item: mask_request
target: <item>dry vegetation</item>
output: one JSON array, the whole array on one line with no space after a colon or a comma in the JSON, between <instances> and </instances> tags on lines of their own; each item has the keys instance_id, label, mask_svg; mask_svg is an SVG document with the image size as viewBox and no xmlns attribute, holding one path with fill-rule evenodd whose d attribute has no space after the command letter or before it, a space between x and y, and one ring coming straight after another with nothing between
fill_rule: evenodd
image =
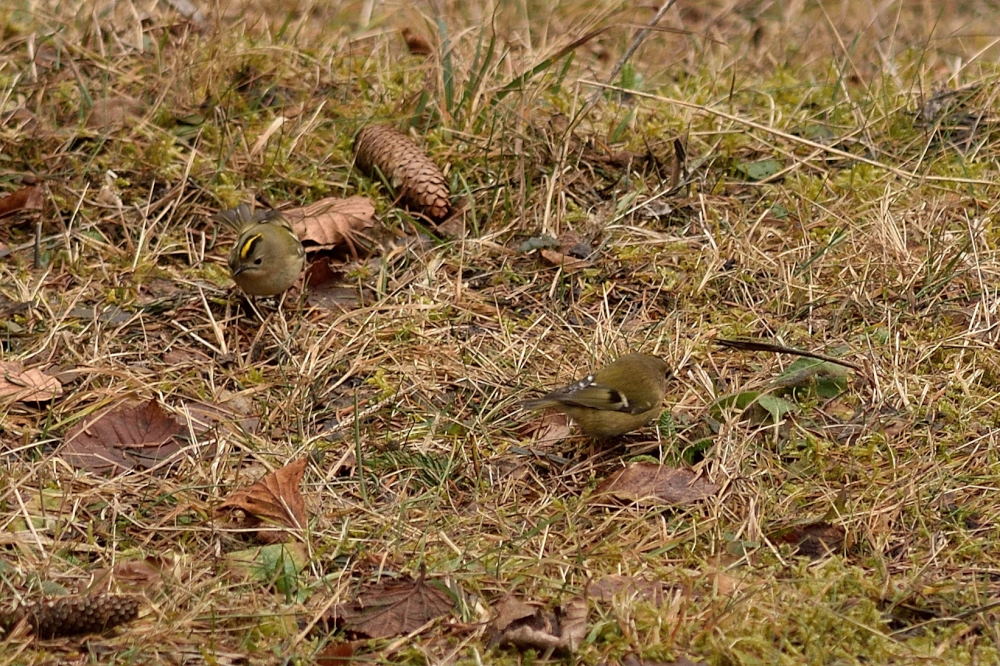
<instances>
[{"instance_id":1,"label":"dry vegetation","mask_svg":"<svg viewBox=\"0 0 1000 666\"><path fill-rule=\"evenodd\" d=\"M1000 659L998 537L1000 466L997 437L997 170L1000 159L997 8L993 2L678 2L615 76L614 67L656 6L606 1L467 3L311 2L204 3L202 16L185 16L170 2L11 0L0 6L0 197L22 192L0 222L0 599L11 604L92 591L140 595L138 620L83 637L34 638L22 623L0 639L0 663L339 663L337 654L394 663L786 663L996 663ZM211 218L217 210L255 199L284 207L355 194L376 202L378 237L360 257L328 251L322 284L250 306L234 293L224 262L234 235ZM520 409L518 404L628 350L663 354L676 372L660 423L607 445L595 445ZM354 168L352 136L371 121L403 127L443 169L463 213L438 228L396 206L385 184ZM165 428L180 457L113 475L82 470L68 448L73 440L102 443L92 417L134 402L148 429ZM708 498L658 504L599 495L600 484L634 461L696 471ZM815 381L787 356L713 348L715 336L755 336L850 359L864 370ZM255 531L241 489L282 468L286 476L267 481L277 513L306 517L303 529ZM557 618L577 632L572 641L498 641L503 625L532 615L536 626ZM389 614L371 623L366 600L409 594L419 626ZM402 29L425 41L409 52Z\"/></svg>"}]
</instances>

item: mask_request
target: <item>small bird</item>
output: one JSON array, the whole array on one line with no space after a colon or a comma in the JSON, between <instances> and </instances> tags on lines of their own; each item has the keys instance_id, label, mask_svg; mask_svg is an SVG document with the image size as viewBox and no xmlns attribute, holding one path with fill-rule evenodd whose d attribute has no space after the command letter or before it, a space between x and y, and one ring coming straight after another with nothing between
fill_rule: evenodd
<instances>
[{"instance_id":1,"label":"small bird","mask_svg":"<svg viewBox=\"0 0 1000 666\"><path fill-rule=\"evenodd\" d=\"M237 208L219 213L219 219L239 230L239 236L230 253L228 263L234 281L248 296L275 296L281 294L296 282L304 266L305 255L302 243L278 211L270 210L254 212L244 203Z\"/></svg>"},{"instance_id":2,"label":"small bird","mask_svg":"<svg viewBox=\"0 0 1000 666\"><path fill-rule=\"evenodd\" d=\"M523 406L528 409L537 410L551 407L563 412L577 422L584 434L599 439L615 437L644 426L658 416L671 373L665 361L653 356L635 353L626 355L575 383L547 394L538 399L524 402Z\"/></svg>"}]
</instances>

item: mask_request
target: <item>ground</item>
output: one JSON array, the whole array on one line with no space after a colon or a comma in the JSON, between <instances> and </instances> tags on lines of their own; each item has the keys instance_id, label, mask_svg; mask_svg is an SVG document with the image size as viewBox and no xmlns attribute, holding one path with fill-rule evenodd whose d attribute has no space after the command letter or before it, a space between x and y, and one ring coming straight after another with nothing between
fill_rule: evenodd
<instances>
[{"instance_id":1,"label":"ground","mask_svg":"<svg viewBox=\"0 0 1000 666\"><path fill-rule=\"evenodd\" d=\"M400 3L32 2L13 0L0 7L0 226L0 598L11 604L104 591L140 599L138 619L82 637L35 638L23 622L4 639L0 663L339 663L337 654L390 663L774 664L995 663L1000 660L997 417L997 170L1000 163L997 10L991 2L678 2L644 35L659 6L624 2ZM308 248L311 262L329 267L313 285L249 303L234 288L225 263L235 236L214 214L244 202L288 208L354 195L369 197L377 212L357 252ZM590 442L555 419L525 412L520 404L633 350L661 355L674 371L659 421L613 442ZM353 136L371 122L401 128L444 172L457 212L440 225L401 205L387 179L355 167ZM162 425L178 456L95 472L68 454L74 440L108 447L132 426L142 444ZM631 498L600 491L624 467L686 474L680 497ZM301 516L299 528L254 530L244 491L271 472L272 513ZM714 344L748 336L834 357L857 368ZM366 599L390 599L401 589L411 606L364 624ZM561 620L542 640L514 640L509 630L533 612L536 625Z\"/></svg>"}]
</instances>

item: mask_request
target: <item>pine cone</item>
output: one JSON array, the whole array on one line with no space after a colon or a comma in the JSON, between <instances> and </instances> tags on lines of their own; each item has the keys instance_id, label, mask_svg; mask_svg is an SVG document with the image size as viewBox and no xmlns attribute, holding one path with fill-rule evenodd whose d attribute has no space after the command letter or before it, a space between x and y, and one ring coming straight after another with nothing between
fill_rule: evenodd
<instances>
[{"instance_id":1,"label":"pine cone","mask_svg":"<svg viewBox=\"0 0 1000 666\"><path fill-rule=\"evenodd\" d=\"M427 156L424 152L403 133L388 125L370 125L361 129L356 138L354 145L358 166L372 176L379 170L397 190L398 198L407 206L425 215L435 221L440 221L451 212L450 195L447 183L441 171Z\"/></svg>"},{"instance_id":2,"label":"pine cone","mask_svg":"<svg viewBox=\"0 0 1000 666\"><path fill-rule=\"evenodd\" d=\"M138 616L139 602L138 598L125 595L107 595L101 594L84 597L59 597L52 599L35 601L21 606L11 612L0 612L0 628L7 632L20 622L26 617L36 636L43 638L51 638L80 634L101 632L132 620Z\"/></svg>"}]
</instances>

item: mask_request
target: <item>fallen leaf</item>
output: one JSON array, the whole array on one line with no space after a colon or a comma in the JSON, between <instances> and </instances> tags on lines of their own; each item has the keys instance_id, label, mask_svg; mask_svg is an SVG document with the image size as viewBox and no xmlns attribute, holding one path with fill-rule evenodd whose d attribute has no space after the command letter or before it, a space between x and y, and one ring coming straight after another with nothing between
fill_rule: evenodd
<instances>
[{"instance_id":1,"label":"fallen leaf","mask_svg":"<svg viewBox=\"0 0 1000 666\"><path fill-rule=\"evenodd\" d=\"M562 611L560 638L569 652L575 652L586 637L587 631L588 606L586 598L577 597L572 599L563 606Z\"/></svg>"},{"instance_id":2,"label":"fallen leaf","mask_svg":"<svg viewBox=\"0 0 1000 666\"><path fill-rule=\"evenodd\" d=\"M338 641L328 645L320 652L315 655L315 663L319 666L349 666L360 662L356 659L353 643Z\"/></svg>"},{"instance_id":3,"label":"fallen leaf","mask_svg":"<svg viewBox=\"0 0 1000 666\"><path fill-rule=\"evenodd\" d=\"M299 590L299 574L309 564L310 559L304 544L300 542L282 542L230 552L225 555L225 563L228 571L238 579L249 579L261 584L273 586L278 592L291 596Z\"/></svg>"},{"instance_id":4,"label":"fallen leaf","mask_svg":"<svg viewBox=\"0 0 1000 666\"><path fill-rule=\"evenodd\" d=\"M616 598L625 598L650 602L654 604L658 604L664 601L672 590L671 586L661 581L652 581L624 575L609 575L588 583L586 590L587 596L600 601L609 602Z\"/></svg>"},{"instance_id":5,"label":"fallen leaf","mask_svg":"<svg viewBox=\"0 0 1000 666\"><path fill-rule=\"evenodd\" d=\"M21 188L6 196L0 198L0 218L21 211L41 210L43 201L41 188L37 185L28 185Z\"/></svg>"},{"instance_id":6,"label":"fallen leaf","mask_svg":"<svg viewBox=\"0 0 1000 666\"><path fill-rule=\"evenodd\" d=\"M832 554L841 551L843 547L846 533L844 527L824 522L818 522L810 524L798 525L783 532L778 536L779 540L793 545L797 553L814 559Z\"/></svg>"},{"instance_id":7,"label":"fallen leaf","mask_svg":"<svg viewBox=\"0 0 1000 666\"><path fill-rule=\"evenodd\" d=\"M350 634L371 638L383 638L411 633L436 618L451 612L454 606L453 600L449 594L435 585L428 584L422 575L418 580L377 583L360 592L354 601L338 605L326 613L324 619L328 625L341 627Z\"/></svg>"},{"instance_id":8,"label":"fallen leaf","mask_svg":"<svg viewBox=\"0 0 1000 666\"><path fill-rule=\"evenodd\" d=\"M558 444L574 434L572 423L567 415L561 412L550 412L535 420L535 428L532 435L532 446L537 447L550 447Z\"/></svg>"},{"instance_id":9,"label":"fallen leaf","mask_svg":"<svg viewBox=\"0 0 1000 666\"><path fill-rule=\"evenodd\" d=\"M312 289L322 287L336 282L344 277L344 271L337 268L336 269L327 257L319 257L317 260L311 261L306 269L305 283Z\"/></svg>"},{"instance_id":10,"label":"fallen leaf","mask_svg":"<svg viewBox=\"0 0 1000 666\"><path fill-rule=\"evenodd\" d=\"M546 235L531 237L521 243L518 248L519 252L527 253L546 248L556 248L560 245L556 239Z\"/></svg>"},{"instance_id":11,"label":"fallen leaf","mask_svg":"<svg viewBox=\"0 0 1000 666\"><path fill-rule=\"evenodd\" d=\"M183 447L176 437L184 428L154 400L139 404L119 404L93 420L75 426L67 433L59 453L72 466L98 474L108 475L134 469L150 469L175 456ZM158 468L161 472L166 469L165 465Z\"/></svg>"},{"instance_id":12,"label":"fallen leaf","mask_svg":"<svg viewBox=\"0 0 1000 666\"><path fill-rule=\"evenodd\" d=\"M238 396L232 399L215 402L211 402L196 400L188 402L183 405L185 426L199 438L222 425L234 425L246 432L251 433L256 432L260 422L259 418L248 413L251 409L245 398Z\"/></svg>"},{"instance_id":13,"label":"fallen leaf","mask_svg":"<svg viewBox=\"0 0 1000 666\"><path fill-rule=\"evenodd\" d=\"M151 592L162 585L165 570L173 566L171 559L167 557L150 556L143 559L139 559L119 561L113 568L104 568L94 571L92 575L93 579L87 590L89 593L102 592L110 592L113 585L117 587L118 591L135 593L144 591Z\"/></svg>"},{"instance_id":14,"label":"fallen leaf","mask_svg":"<svg viewBox=\"0 0 1000 666\"><path fill-rule=\"evenodd\" d=\"M511 595L509 595L501 601L496 610L496 616L491 623L491 628L496 631L503 632L516 622L522 621L526 619L532 618L538 614L541 609L540 605L536 604L531 604Z\"/></svg>"},{"instance_id":15,"label":"fallen leaf","mask_svg":"<svg viewBox=\"0 0 1000 666\"><path fill-rule=\"evenodd\" d=\"M243 527L254 528L265 522L274 523L296 529L301 529L305 527L307 520L305 505L300 489L300 485L304 472L307 459L303 457L267 475L248 488L235 492L216 508L216 512L230 515L231 519L242 513L243 517L234 521ZM262 542L275 543L283 538L280 533L269 529L257 530L257 536Z\"/></svg>"},{"instance_id":16,"label":"fallen leaf","mask_svg":"<svg viewBox=\"0 0 1000 666\"><path fill-rule=\"evenodd\" d=\"M310 306L326 310L345 312L356 309L363 304L362 295L356 287L344 286L327 286L314 290L310 290L305 300Z\"/></svg>"},{"instance_id":17,"label":"fallen leaf","mask_svg":"<svg viewBox=\"0 0 1000 666\"><path fill-rule=\"evenodd\" d=\"M57 378L46 374L42 370L35 368L24 369L19 363L0 361L0 404L19 402L41 403L49 401L62 395L63 391L62 386Z\"/></svg>"},{"instance_id":18,"label":"fallen leaf","mask_svg":"<svg viewBox=\"0 0 1000 666\"><path fill-rule=\"evenodd\" d=\"M584 269L591 266L591 262L585 259L578 258L552 249L541 249L539 251L544 260L551 265L562 268L565 272L570 273Z\"/></svg>"},{"instance_id":19,"label":"fallen leaf","mask_svg":"<svg viewBox=\"0 0 1000 666\"><path fill-rule=\"evenodd\" d=\"M491 644L498 645L506 644L522 649L531 649L572 653L587 635L587 603L585 598L577 597L570 600L564 607L552 612L535 603L529 603L509 595L501 601L496 610L496 616L490 624Z\"/></svg>"},{"instance_id":20,"label":"fallen leaf","mask_svg":"<svg viewBox=\"0 0 1000 666\"><path fill-rule=\"evenodd\" d=\"M781 171L784 165L778 160L770 158L749 162L744 162L736 164L735 169L744 175L751 181L759 181L770 177Z\"/></svg>"},{"instance_id":21,"label":"fallen leaf","mask_svg":"<svg viewBox=\"0 0 1000 666\"><path fill-rule=\"evenodd\" d=\"M321 257L310 263L306 271L306 283L309 287L306 296L306 301L310 306L323 309L341 311L353 310L364 303L364 292L360 287L345 280L344 271L339 269L343 265L338 263L332 263L328 257Z\"/></svg>"},{"instance_id":22,"label":"fallen leaf","mask_svg":"<svg viewBox=\"0 0 1000 666\"><path fill-rule=\"evenodd\" d=\"M718 490L718 486L700 477L690 470L673 468L662 465L641 462L631 464L602 482L595 491L596 495L610 495L626 501L654 504L678 505L691 503L705 499L715 494Z\"/></svg>"},{"instance_id":23,"label":"fallen leaf","mask_svg":"<svg viewBox=\"0 0 1000 666\"><path fill-rule=\"evenodd\" d=\"M303 243L311 244L310 249L331 249L345 245L354 257L359 254L355 242L360 238L371 241L364 232L375 225L375 209L370 199L359 195L346 198L325 198L306 206L282 211L283 217L290 222L294 231Z\"/></svg>"},{"instance_id":24,"label":"fallen leaf","mask_svg":"<svg viewBox=\"0 0 1000 666\"><path fill-rule=\"evenodd\" d=\"M96 100L93 104L86 122L86 128L103 132L114 132L134 123L143 110L142 104L133 98L126 96L112 96Z\"/></svg>"},{"instance_id":25,"label":"fallen leaf","mask_svg":"<svg viewBox=\"0 0 1000 666\"><path fill-rule=\"evenodd\" d=\"M415 33L410 27L405 27L400 31L411 54L425 56L430 55L433 51L432 47L426 39Z\"/></svg>"}]
</instances>

